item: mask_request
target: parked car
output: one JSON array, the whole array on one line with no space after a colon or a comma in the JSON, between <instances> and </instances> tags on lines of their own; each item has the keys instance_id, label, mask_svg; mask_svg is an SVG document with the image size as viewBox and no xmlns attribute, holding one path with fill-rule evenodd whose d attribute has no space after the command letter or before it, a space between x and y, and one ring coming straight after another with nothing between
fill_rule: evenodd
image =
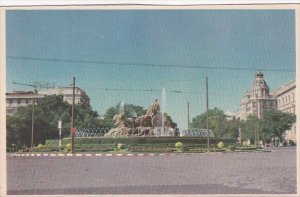
<instances>
[{"instance_id":1,"label":"parked car","mask_svg":"<svg viewBox=\"0 0 300 197\"><path fill-rule=\"evenodd\" d=\"M291 146L296 146L296 144L293 140L289 140L288 145Z\"/></svg>"}]
</instances>

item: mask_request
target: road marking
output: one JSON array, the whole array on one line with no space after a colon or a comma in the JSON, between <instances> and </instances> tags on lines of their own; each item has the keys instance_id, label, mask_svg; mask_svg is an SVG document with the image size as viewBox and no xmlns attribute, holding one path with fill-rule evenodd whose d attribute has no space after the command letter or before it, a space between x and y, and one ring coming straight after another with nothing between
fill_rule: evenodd
<instances>
[{"instance_id":1,"label":"road marking","mask_svg":"<svg viewBox=\"0 0 300 197\"><path fill-rule=\"evenodd\" d=\"M147 154L150 156L155 156L155 154Z\"/></svg>"},{"instance_id":2,"label":"road marking","mask_svg":"<svg viewBox=\"0 0 300 197\"><path fill-rule=\"evenodd\" d=\"M43 156L50 156L47 154L43 154Z\"/></svg>"},{"instance_id":3,"label":"road marking","mask_svg":"<svg viewBox=\"0 0 300 197\"><path fill-rule=\"evenodd\" d=\"M58 156L64 156L64 154L58 154Z\"/></svg>"},{"instance_id":4,"label":"road marking","mask_svg":"<svg viewBox=\"0 0 300 197\"><path fill-rule=\"evenodd\" d=\"M73 156L73 154L68 153L67 156Z\"/></svg>"},{"instance_id":5,"label":"road marking","mask_svg":"<svg viewBox=\"0 0 300 197\"><path fill-rule=\"evenodd\" d=\"M138 154L138 156L144 156L144 154Z\"/></svg>"},{"instance_id":6,"label":"road marking","mask_svg":"<svg viewBox=\"0 0 300 197\"><path fill-rule=\"evenodd\" d=\"M56 156L56 154L50 154L50 156Z\"/></svg>"},{"instance_id":7,"label":"road marking","mask_svg":"<svg viewBox=\"0 0 300 197\"><path fill-rule=\"evenodd\" d=\"M116 156L121 157L119 156L123 156L123 154L116 154Z\"/></svg>"},{"instance_id":8,"label":"road marking","mask_svg":"<svg viewBox=\"0 0 300 197\"><path fill-rule=\"evenodd\" d=\"M159 154L160 156L164 156L166 154Z\"/></svg>"},{"instance_id":9,"label":"road marking","mask_svg":"<svg viewBox=\"0 0 300 197\"><path fill-rule=\"evenodd\" d=\"M102 156L102 154L96 154L96 156Z\"/></svg>"},{"instance_id":10,"label":"road marking","mask_svg":"<svg viewBox=\"0 0 300 197\"><path fill-rule=\"evenodd\" d=\"M36 154L36 156L41 156L41 154Z\"/></svg>"},{"instance_id":11,"label":"road marking","mask_svg":"<svg viewBox=\"0 0 300 197\"><path fill-rule=\"evenodd\" d=\"M127 156L133 156L133 154L127 154Z\"/></svg>"},{"instance_id":12,"label":"road marking","mask_svg":"<svg viewBox=\"0 0 300 197\"><path fill-rule=\"evenodd\" d=\"M85 154L85 156L91 156L91 154Z\"/></svg>"},{"instance_id":13,"label":"road marking","mask_svg":"<svg viewBox=\"0 0 300 197\"><path fill-rule=\"evenodd\" d=\"M170 154L171 156L175 156L177 154Z\"/></svg>"},{"instance_id":14,"label":"road marking","mask_svg":"<svg viewBox=\"0 0 300 197\"><path fill-rule=\"evenodd\" d=\"M106 156L114 156L111 154L106 154Z\"/></svg>"},{"instance_id":15,"label":"road marking","mask_svg":"<svg viewBox=\"0 0 300 197\"><path fill-rule=\"evenodd\" d=\"M76 156L82 156L82 154L76 154Z\"/></svg>"}]
</instances>

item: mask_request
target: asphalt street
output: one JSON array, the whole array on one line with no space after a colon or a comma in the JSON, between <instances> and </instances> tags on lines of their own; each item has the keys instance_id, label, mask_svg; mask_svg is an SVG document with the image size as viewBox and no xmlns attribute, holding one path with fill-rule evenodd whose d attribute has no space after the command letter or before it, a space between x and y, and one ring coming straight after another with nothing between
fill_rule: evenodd
<instances>
[{"instance_id":1,"label":"asphalt street","mask_svg":"<svg viewBox=\"0 0 300 197\"><path fill-rule=\"evenodd\" d=\"M27 195L58 194L296 194L296 147L290 148L283 148L271 149L271 152L229 153L192 154L190 155L132 157L19 157L7 156L7 176L8 194L12 195L25 194Z\"/></svg>"}]
</instances>

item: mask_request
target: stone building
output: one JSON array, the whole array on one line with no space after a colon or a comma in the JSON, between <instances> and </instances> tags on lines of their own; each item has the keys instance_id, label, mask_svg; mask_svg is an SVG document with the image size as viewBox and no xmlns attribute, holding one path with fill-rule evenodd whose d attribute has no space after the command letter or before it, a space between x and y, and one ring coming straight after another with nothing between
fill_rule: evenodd
<instances>
[{"instance_id":1,"label":"stone building","mask_svg":"<svg viewBox=\"0 0 300 197\"><path fill-rule=\"evenodd\" d=\"M39 94L50 95L62 95L63 97L63 101L67 101L70 104L72 104L73 88L72 84L71 86L70 84L69 86L53 88L42 90L39 91ZM90 100L85 91L78 87L75 87L75 104L83 103L88 104L89 104Z\"/></svg>"},{"instance_id":2,"label":"stone building","mask_svg":"<svg viewBox=\"0 0 300 197\"><path fill-rule=\"evenodd\" d=\"M255 76L255 79L251 88L244 95L241 100L240 107L240 111L234 116L242 120L246 120L249 115L253 115L259 118L263 117L262 116L264 111L272 109L276 109L288 113L295 114L296 86L295 82L291 82L283 85L277 89L271 92L267 84L263 78L263 73L257 72ZM290 130L286 131L285 136L285 140L292 140L296 143L296 122Z\"/></svg>"},{"instance_id":3,"label":"stone building","mask_svg":"<svg viewBox=\"0 0 300 197\"><path fill-rule=\"evenodd\" d=\"M249 115L253 115L258 117L259 118L263 117L262 116L264 111L277 108L277 101L276 97L270 93L269 87L263 78L263 73L258 71L255 75L255 79L252 86L245 94L242 98L241 101L240 106L240 110L237 116L239 118L243 120L246 120Z\"/></svg>"},{"instance_id":4,"label":"stone building","mask_svg":"<svg viewBox=\"0 0 300 197\"><path fill-rule=\"evenodd\" d=\"M10 93L6 93L6 113L9 115L11 115L17 112L17 108L23 106L25 106L31 104L40 102L40 100L44 98L45 95L37 94L36 94L32 91L17 91Z\"/></svg>"},{"instance_id":5,"label":"stone building","mask_svg":"<svg viewBox=\"0 0 300 197\"><path fill-rule=\"evenodd\" d=\"M294 114L296 113L295 104L296 96L295 98L296 92L296 86L295 82L291 82L284 85L277 89L273 92L274 96L277 98L277 102L278 106L277 109L284 112ZM285 139L288 140L292 140L296 142L296 123L292 126L291 130L286 131Z\"/></svg>"},{"instance_id":6,"label":"stone building","mask_svg":"<svg viewBox=\"0 0 300 197\"><path fill-rule=\"evenodd\" d=\"M72 104L73 85L72 87L72 85L64 87L52 88L37 91L36 95L33 91L15 91L11 93L6 93L6 111L8 115L11 115L17 112L17 108L23 106L25 106L31 104L35 101L37 103L41 101L46 95L61 95L63 96L63 100L69 102L67 103ZM77 87L75 87L75 103L77 104L82 103L89 104L90 99L89 98L85 92L81 88Z\"/></svg>"}]
</instances>

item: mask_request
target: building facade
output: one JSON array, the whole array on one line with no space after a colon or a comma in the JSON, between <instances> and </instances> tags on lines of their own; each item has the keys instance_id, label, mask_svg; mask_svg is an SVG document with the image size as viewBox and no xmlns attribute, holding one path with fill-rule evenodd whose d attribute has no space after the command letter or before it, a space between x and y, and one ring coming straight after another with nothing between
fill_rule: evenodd
<instances>
[{"instance_id":1,"label":"building facade","mask_svg":"<svg viewBox=\"0 0 300 197\"><path fill-rule=\"evenodd\" d=\"M296 113L295 102L296 104L296 96L295 98L296 92L296 86L295 82L293 82L283 85L272 93L277 97L278 108L277 109L283 112L294 114ZM296 124L295 122L292 126L292 128L285 133L285 139L288 140L294 140L292 141L296 142Z\"/></svg>"},{"instance_id":2,"label":"building facade","mask_svg":"<svg viewBox=\"0 0 300 197\"><path fill-rule=\"evenodd\" d=\"M70 85L69 86L53 88L42 90L39 91L39 94L48 95L62 95L63 97L63 101L65 101L69 103L70 104L72 104L73 92L73 87L74 86ZM78 87L75 87L75 104L81 104L79 103L89 104L90 100L88 96L85 92L85 91Z\"/></svg>"},{"instance_id":3,"label":"building facade","mask_svg":"<svg viewBox=\"0 0 300 197\"><path fill-rule=\"evenodd\" d=\"M263 78L263 73L259 72L257 72L255 76L255 79L252 86L245 94L242 98L241 101L240 106L240 110L237 116L242 120L246 120L249 115L253 115L258 117L259 118L263 117L262 116L264 111L277 108L277 101L276 97L273 96L275 95L270 94L269 87Z\"/></svg>"},{"instance_id":4,"label":"building facade","mask_svg":"<svg viewBox=\"0 0 300 197\"><path fill-rule=\"evenodd\" d=\"M68 104L72 104L73 92L73 87L71 84L70 86L54 88L45 89L43 90L39 90L36 94L32 91L15 91L11 93L6 93L6 112L9 116L17 112L18 107L29 105L31 104L40 102L46 95L62 95L63 97L63 101L70 103ZM75 104L81 104L79 103L89 104L90 99L84 91L78 87L75 87Z\"/></svg>"},{"instance_id":5,"label":"building facade","mask_svg":"<svg viewBox=\"0 0 300 197\"><path fill-rule=\"evenodd\" d=\"M45 96L46 95L36 94L32 91L16 91L11 93L6 93L6 113L9 115L11 115L17 112L17 108L31 104L40 102Z\"/></svg>"},{"instance_id":6,"label":"building facade","mask_svg":"<svg viewBox=\"0 0 300 197\"><path fill-rule=\"evenodd\" d=\"M295 114L296 106L295 107L296 101L296 82L291 82L281 86L281 87L271 92L267 84L263 78L263 74L260 72L256 72L255 79L251 88L244 95L241 100L240 107L240 111L236 113L236 117L242 120L246 120L249 115L253 115L259 118L263 116L264 111L274 109L284 112L288 113ZM286 131L285 136L285 140L292 140L296 143L296 123L292 125L291 130Z\"/></svg>"}]
</instances>

